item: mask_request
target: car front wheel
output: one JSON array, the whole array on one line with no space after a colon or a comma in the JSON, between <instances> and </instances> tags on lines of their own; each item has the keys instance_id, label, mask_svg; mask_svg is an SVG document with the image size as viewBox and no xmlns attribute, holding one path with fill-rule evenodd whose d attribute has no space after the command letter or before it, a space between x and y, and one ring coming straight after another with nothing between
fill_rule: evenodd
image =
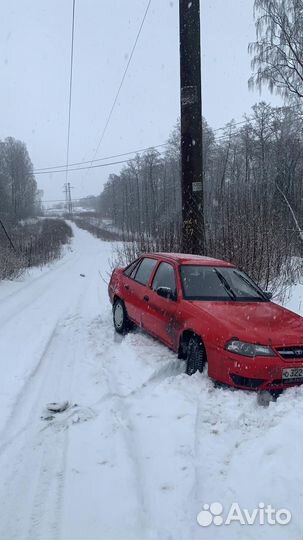
<instances>
[{"instance_id":1,"label":"car front wheel","mask_svg":"<svg viewBox=\"0 0 303 540\"><path fill-rule=\"evenodd\" d=\"M196 336L192 336L188 342L186 360L186 373L191 376L198 371L202 373L206 360L206 356L205 349L200 338Z\"/></svg>"},{"instance_id":2,"label":"car front wheel","mask_svg":"<svg viewBox=\"0 0 303 540\"><path fill-rule=\"evenodd\" d=\"M132 325L128 318L127 312L123 301L119 299L117 299L114 304L113 309L113 320L115 329L118 333L123 334L129 331L130 330Z\"/></svg>"}]
</instances>

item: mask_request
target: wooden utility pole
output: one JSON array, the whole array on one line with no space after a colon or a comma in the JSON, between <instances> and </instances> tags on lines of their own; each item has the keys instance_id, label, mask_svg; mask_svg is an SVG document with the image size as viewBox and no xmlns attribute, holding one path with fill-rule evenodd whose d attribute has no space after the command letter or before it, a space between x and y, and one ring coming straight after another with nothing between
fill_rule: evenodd
<instances>
[{"instance_id":1,"label":"wooden utility pole","mask_svg":"<svg viewBox=\"0 0 303 540\"><path fill-rule=\"evenodd\" d=\"M202 152L202 111L201 88L201 63L200 40L200 0L179 0L180 22L180 64L181 86L181 157L182 207L182 251L188 253L205 254L205 234L203 200L203 175Z\"/></svg>"}]
</instances>

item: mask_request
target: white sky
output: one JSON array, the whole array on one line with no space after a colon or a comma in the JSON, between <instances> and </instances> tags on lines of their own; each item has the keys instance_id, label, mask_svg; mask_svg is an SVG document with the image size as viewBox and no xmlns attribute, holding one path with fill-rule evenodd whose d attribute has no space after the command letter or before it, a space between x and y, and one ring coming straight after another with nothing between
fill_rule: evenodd
<instances>
[{"instance_id":1,"label":"white sky","mask_svg":"<svg viewBox=\"0 0 303 540\"><path fill-rule=\"evenodd\" d=\"M35 168L65 164L66 154L71 18L72 0L9 0L1 4L0 37L0 139L10 135L26 142ZM109 112L148 0L76 0L76 12L74 74L70 152L70 162L92 159L96 147ZM179 63L178 0L152 0L152 4L117 105L103 143L97 157L121 153L165 142L179 115ZM212 128L217 128L234 118L239 121L260 98L279 105L281 100L265 91L261 96L248 90L247 81L250 74L250 58L247 52L248 43L255 39L253 15L253 0L201 0L202 15L203 91L203 113ZM99 193L109 174L118 171L119 166L71 173L68 178L74 186L73 195L77 197ZM38 185L44 190L44 199L61 199L65 174L37 176Z\"/></svg>"}]
</instances>

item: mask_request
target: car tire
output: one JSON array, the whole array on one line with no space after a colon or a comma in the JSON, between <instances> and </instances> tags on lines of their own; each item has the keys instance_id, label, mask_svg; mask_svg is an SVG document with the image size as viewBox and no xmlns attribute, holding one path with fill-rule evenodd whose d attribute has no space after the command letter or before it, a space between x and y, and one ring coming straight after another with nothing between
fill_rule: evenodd
<instances>
[{"instance_id":1,"label":"car tire","mask_svg":"<svg viewBox=\"0 0 303 540\"><path fill-rule=\"evenodd\" d=\"M205 349L202 342L200 338L196 336L192 336L189 340L187 348L186 361L186 374L190 376L198 371L203 372L204 367L206 360L206 356Z\"/></svg>"},{"instance_id":2,"label":"car tire","mask_svg":"<svg viewBox=\"0 0 303 540\"><path fill-rule=\"evenodd\" d=\"M133 325L129 319L127 313L124 302L120 299L116 299L113 306L113 321L116 332L120 334L124 334L128 332L133 326Z\"/></svg>"}]
</instances>

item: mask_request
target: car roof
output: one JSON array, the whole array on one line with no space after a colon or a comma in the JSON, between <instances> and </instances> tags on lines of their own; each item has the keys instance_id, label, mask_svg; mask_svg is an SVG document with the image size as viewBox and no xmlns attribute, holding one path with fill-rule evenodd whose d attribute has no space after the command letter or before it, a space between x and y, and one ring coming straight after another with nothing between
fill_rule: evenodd
<instances>
[{"instance_id":1,"label":"car roof","mask_svg":"<svg viewBox=\"0 0 303 540\"><path fill-rule=\"evenodd\" d=\"M218 259L204 256L188 254L180 253L166 253L159 252L155 253L147 253L142 256L146 257L155 256L158 258L165 259L176 262L176 263L180 264L210 266L219 266L232 267L236 266L231 263Z\"/></svg>"}]
</instances>

